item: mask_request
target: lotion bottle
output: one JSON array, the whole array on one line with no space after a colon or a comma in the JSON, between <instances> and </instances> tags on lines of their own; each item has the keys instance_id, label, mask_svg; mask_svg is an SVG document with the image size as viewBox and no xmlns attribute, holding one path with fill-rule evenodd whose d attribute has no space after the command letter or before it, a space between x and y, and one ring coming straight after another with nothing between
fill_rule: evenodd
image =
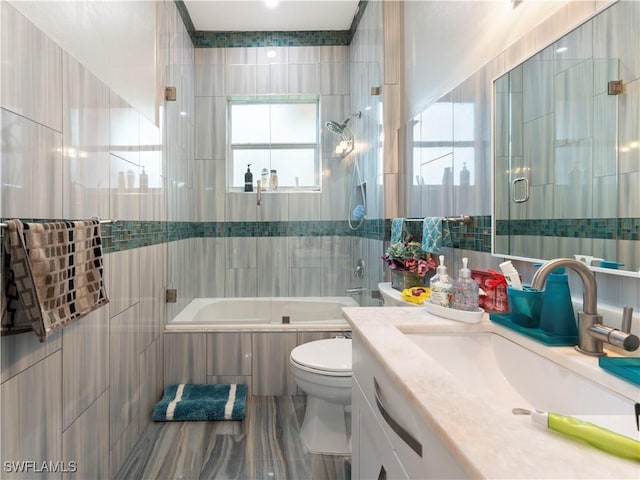
<instances>
[{"instance_id":1,"label":"lotion bottle","mask_svg":"<svg viewBox=\"0 0 640 480\"><path fill-rule=\"evenodd\" d=\"M471 277L471 272L467 266L468 264L468 258L462 258L463 266L459 272L459 277L453 284L452 307L455 309L469 311L477 311L479 307L479 289L477 284Z\"/></svg>"},{"instance_id":2,"label":"lotion bottle","mask_svg":"<svg viewBox=\"0 0 640 480\"><path fill-rule=\"evenodd\" d=\"M431 303L445 307L450 307L450 299L453 290L453 286L447 272L447 268L444 264L444 255L440 255L439 258L440 264L436 270L436 275L431 279L430 286L431 293L430 298Z\"/></svg>"}]
</instances>

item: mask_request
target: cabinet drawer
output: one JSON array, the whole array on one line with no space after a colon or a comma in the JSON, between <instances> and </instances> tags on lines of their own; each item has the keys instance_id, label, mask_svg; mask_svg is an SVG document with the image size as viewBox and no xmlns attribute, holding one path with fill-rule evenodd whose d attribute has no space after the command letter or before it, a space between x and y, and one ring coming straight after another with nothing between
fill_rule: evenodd
<instances>
[{"instance_id":1,"label":"cabinet drawer","mask_svg":"<svg viewBox=\"0 0 640 480\"><path fill-rule=\"evenodd\" d=\"M458 479L467 477L432 429L412 405L405 393L385 370L382 365L365 347L355 333L353 339L353 366L354 378L361 389L365 399L372 409L374 416L391 443L409 477L422 479L435 478L443 479L450 478ZM415 366L416 370L420 368L419 364Z\"/></svg>"},{"instance_id":2,"label":"cabinet drawer","mask_svg":"<svg viewBox=\"0 0 640 480\"><path fill-rule=\"evenodd\" d=\"M376 418L371 407L365 399L360 387L354 382L352 394L352 445L353 449L352 462L352 478L357 479L389 480L394 479L406 479L410 478L403 468L389 440L385 434L382 427Z\"/></svg>"}]
</instances>

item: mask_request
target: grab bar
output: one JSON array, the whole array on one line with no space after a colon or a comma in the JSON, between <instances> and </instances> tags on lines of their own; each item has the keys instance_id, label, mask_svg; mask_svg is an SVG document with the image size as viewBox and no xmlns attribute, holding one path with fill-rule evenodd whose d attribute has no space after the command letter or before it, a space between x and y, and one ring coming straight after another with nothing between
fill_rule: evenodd
<instances>
[{"instance_id":1,"label":"grab bar","mask_svg":"<svg viewBox=\"0 0 640 480\"><path fill-rule=\"evenodd\" d=\"M392 429L405 443L421 457L422 457L422 444L394 419L387 411L382 402L381 397L380 388L376 378L373 378L374 384L374 393L376 405L381 414Z\"/></svg>"}]
</instances>

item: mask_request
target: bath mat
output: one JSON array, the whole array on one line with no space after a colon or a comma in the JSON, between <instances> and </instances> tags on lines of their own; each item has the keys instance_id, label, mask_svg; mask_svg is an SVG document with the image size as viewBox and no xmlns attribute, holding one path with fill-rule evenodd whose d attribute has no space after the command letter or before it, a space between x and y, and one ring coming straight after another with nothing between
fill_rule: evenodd
<instances>
[{"instance_id":1,"label":"bath mat","mask_svg":"<svg viewBox=\"0 0 640 480\"><path fill-rule=\"evenodd\" d=\"M245 417L246 407L246 400L248 388L246 384L174 384L165 388L163 397L155 407L152 416L152 420L157 422L174 421L206 421L229 420L241 420Z\"/></svg>"}]
</instances>

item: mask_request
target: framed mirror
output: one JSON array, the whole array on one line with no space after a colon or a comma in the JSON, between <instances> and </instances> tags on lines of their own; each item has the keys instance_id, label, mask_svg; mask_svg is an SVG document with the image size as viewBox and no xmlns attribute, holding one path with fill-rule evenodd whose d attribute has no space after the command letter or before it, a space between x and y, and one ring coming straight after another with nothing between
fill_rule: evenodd
<instances>
[{"instance_id":1,"label":"framed mirror","mask_svg":"<svg viewBox=\"0 0 640 480\"><path fill-rule=\"evenodd\" d=\"M640 34L633 31L631 19L640 20L640 2L621 1L613 5L494 81L494 194L493 253L498 256L538 261L559 257L575 257L604 272L639 276L640 263Z\"/></svg>"}]
</instances>

